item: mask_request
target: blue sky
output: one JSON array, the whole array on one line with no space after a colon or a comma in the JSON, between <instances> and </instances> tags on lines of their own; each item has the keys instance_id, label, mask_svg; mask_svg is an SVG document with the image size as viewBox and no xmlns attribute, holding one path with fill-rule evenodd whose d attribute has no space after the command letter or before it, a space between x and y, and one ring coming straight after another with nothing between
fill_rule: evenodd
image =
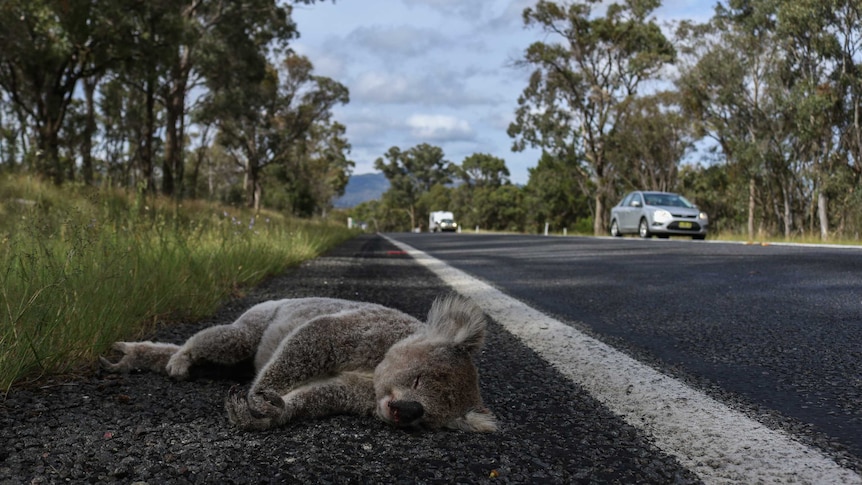
<instances>
[{"instance_id":1,"label":"blue sky","mask_svg":"<svg viewBox=\"0 0 862 485\"><path fill-rule=\"evenodd\" d=\"M506 129L513 119L518 97L526 85L530 71L513 66L531 43L544 39L541 31L524 29L521 14L535 0L338 0L295 7L293 15L302 36L291 44L296 51L308 57L314 65L316 74L330 77L346 85L350 91L351 103L335 109L335 118L347 127L347 136L352 146L350 158L356 162L355 174L374 172L374 161L394 145L405 149L424 143L440 146L449 161L459 164L472 153L487 153L505 159L513 183L527 183L529 169L537 164L538 151L512 152ZM711 16L715 2L699 0L666 0L655 16L659 23L687 18L703 21Z\"/></svg>"}]
</instances>

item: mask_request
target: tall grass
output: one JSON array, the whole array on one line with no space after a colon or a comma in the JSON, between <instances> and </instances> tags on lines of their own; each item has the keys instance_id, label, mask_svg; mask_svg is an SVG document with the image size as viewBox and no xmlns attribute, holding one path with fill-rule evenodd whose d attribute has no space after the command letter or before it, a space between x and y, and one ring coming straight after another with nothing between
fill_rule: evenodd
<instances>
[{"instance_id":1,"label":"tall grass","mask_svg":"<svg viewBox=\"0 0 862 485\"><path fill-rule=\"evenodd\" d=\"M50 374L73 372L94 362L114 341L139 337L158 319L197 319L211 313L226 297L271 275L315 256L353 235L343 226L287 219L277 214L254 214L198 202L184 203L181 207L168 200L147 199L118 192L93 191L82 188L58 188L24 177L0 177L0 390L7 391L14 383Z\"/></svg>"}]
</instances>

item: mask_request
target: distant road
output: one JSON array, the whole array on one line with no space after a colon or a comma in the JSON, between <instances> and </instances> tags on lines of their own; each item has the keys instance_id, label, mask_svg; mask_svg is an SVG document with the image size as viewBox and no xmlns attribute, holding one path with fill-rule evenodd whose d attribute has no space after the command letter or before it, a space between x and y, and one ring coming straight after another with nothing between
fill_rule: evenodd
<instances>
[{"instance_id":1,"label":"distant road","mask_svg":"<svg viewBox=\"0 0 862 485\"><path fill-rule=\"evenodd\" d=\"M666 240L452 234L404 234L386 235L470 275L537 310L683 382L771 427L792 433L797 439L857 468L862 460L862 250L851 248L769 246Z\"/></svg>"}]
</instances>

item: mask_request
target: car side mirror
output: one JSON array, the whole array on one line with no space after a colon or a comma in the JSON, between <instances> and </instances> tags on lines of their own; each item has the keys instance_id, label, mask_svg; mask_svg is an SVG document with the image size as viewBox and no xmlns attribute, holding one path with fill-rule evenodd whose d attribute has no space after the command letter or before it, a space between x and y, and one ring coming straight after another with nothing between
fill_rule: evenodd
<instances>
[{"instance_id":1,"label":"car side mirror","mask_svg":"<svg viewBox=\"0 0 862 485\"><path fill-rule=\"evenodd\" d=\"M641 207L641 202L639 201L633 201L631 204L632 207Z\"/></svg>"}]
</instances>

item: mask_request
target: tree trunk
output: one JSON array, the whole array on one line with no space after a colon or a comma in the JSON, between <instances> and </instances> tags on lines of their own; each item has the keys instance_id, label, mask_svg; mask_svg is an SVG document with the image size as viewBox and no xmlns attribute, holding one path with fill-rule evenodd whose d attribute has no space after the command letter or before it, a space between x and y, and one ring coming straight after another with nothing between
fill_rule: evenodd
<instances>
[{"instance_id":1,"label":"tree trunk","mask_svg":"<svg viewBox=\"0 0 862 485\"><path fill-rule=\"evenodd\" d=\"M59 148L58 129L51 120L47 120L39 128L39 132L40 136L39 141L41 152L38 163L38 168L39 172L51 178L56 185L60 185L64 180L64 176L59 157Z\"/></svg>"},{"instance_id":2,"label":"tree trunk","mask_svg":"<svg viewBox=\"0 0 862 485\"><path fill-rule=\"evenodd\" d=\"M790 190L789 183L783 183L783 208L784 230L784 234L786 239L790 238L792 234L792 230L793 222L791 206Z\"/></svg>"},{"instance_id":3,"label":"tree trunk","mask_svg":"<svg viewBox=\"0 0 862 485\"><path fill-rule=\"evenodd\" d=\"M829 233L828 204L828 196L821 190L818 194L818 215L820 226L821 240L827 241L829 237Z\"/></svg>"},{"instance_id":4,"label":"tree trunk","mask_svg":"<svg viewBox=\"0 0 862 485\"><path fill-rule=\"evenodd\" d=\"M752 176L749 181L749 193L748 216L748 233L750 242L755 240L755 213L756 183L755 178Z\"/></svg>"},{"instance_id":5,"label":"tree trunk","mask_svg":"<svg viewBox=\"0 0 862 485\"><path fill-rule=\"evenodd\" d=\"M153 150L155 126L155 79L151 74L146 81L145 92L145 130L143 142L143 152L141 158L141 169L146 192L155 193L156 189L154 174L154 150Z\"/></svg>"},{"instance_id":6,"label":"tree trunk","mask_svg":"<svg viewBox=\"0 0 862 485\"><path fill-rule=\"evenodd\" d=\"M594 199L595 203L594 222L594 235L598 236L600 235L604 235L605 231L604 216L603 217L604 207L604 203L602 194L601 189L597 189L596 194Z\"/></svg>"},{"instance_id":7,"label":"tree trunk","mask_svg":"<svg viewBox=\"0 0 862 485\"><path fill-rule=\"evenodd\" d=\"M98 78L94 76L83 79L85 97L86 111L86 120L85 131L82 142L82 168L81 166L83 180L86 185L91 185L93 181L92 142L96 129L94 101L94 92L98 82Z\"/></svg>"}]
</instances>

